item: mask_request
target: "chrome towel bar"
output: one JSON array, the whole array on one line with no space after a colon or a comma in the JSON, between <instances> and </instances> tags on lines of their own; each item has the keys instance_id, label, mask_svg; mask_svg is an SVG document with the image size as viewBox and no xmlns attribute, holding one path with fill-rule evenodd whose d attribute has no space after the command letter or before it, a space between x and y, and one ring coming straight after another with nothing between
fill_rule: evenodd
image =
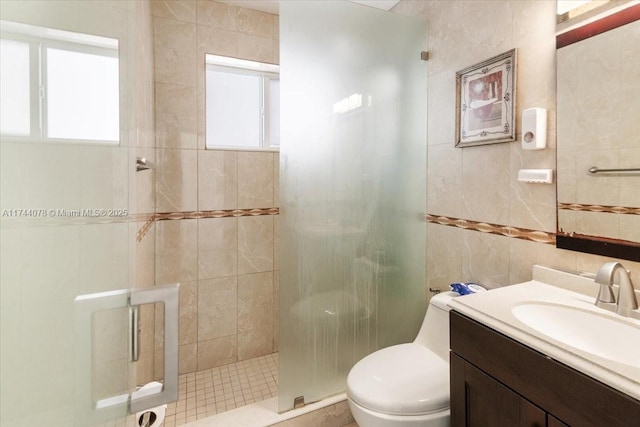
<instances>
[{"instance_id":1,"label":"chrome towel bar","mask_svg":"<svg viewBox=\"0 0 640 427\"><path fill-rule=\"evenodd\" d=\"M601 169L595 166L590 168L588 171L590 174L607 173L617 173L636 172L640 172L640 168L630 168L608 169Z\"/></svg>"}]
</instances>

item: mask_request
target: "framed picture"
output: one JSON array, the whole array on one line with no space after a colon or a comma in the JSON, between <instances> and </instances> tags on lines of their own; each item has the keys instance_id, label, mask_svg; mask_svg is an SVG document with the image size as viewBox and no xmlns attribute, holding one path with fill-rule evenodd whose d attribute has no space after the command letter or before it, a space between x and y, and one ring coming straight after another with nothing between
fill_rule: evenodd
<instances>
[{"instance_id":1,"label":"framed picture","mask_svg":"<svg viewBox=\"0 0 640 427\"><path fill-rule=\"evenodd\" d=\"M457 72L456 77L456 147L464 147L513 141L516 137L515 129L516 81L516 48L502 54Z\"/></svg>"}]
</instances>

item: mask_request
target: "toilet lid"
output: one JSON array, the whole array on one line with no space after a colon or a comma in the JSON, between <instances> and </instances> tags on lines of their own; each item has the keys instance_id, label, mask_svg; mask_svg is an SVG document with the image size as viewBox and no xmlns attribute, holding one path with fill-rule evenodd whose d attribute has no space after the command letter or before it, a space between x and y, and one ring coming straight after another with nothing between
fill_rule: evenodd
<instances>
[{"instance_id":1,"label":"toilet lid","mask_svg":"<svg viewBox=\"0 0 640 427\"><path fill-rule=\"evenodd\" d=\"M347 378L347 391L350 398L356 403L370 410L390 415L421 415L449 408L449 365L426 347L413 343L408 343L385 348L369 355L354 365Z\"/></svg>"}]
</instances>

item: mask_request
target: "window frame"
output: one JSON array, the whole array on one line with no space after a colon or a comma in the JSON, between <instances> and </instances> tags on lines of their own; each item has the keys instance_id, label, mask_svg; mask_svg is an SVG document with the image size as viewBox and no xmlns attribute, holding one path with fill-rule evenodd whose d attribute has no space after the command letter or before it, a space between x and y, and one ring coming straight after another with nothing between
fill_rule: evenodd
<instances>
[{"instance_id":1,"label":"window frame","mask_svg":"<svg viewBox=\"0 0 640 427\"><path fill-rule=\"evenodd\" d=\"M119 145L122 138L122 101L120 95L121 90L119 49L117 43L108 47L106 42L101 45L89 39L108 39L98 36L86 35L87 39L85 44L82 36L72 41L71 36L65 37L65 31L55 31L54 36L50 38L38 35L41 28L19 23L15 29L3 30L0 34L0 39L28 44L29 57L30 135L20 135L5 133L0 134L3 141L15 142L50 143L66 143L80 145ZM56 138L48 137L47 68L47 52L49 48L66 51L82 53L118 59L118 140L112 140L77 138ZM7 22L2 20L3 27Z\"/></svg>"},{"instance_id":2,"label":"window frame","mask_svg":"<svg viewBox=\"0 0 640 427\"><path fill-rule=\"evenodd\" d=\"M246 60L230 57L206 54L205 59L205 127L207 120L207 106L208 102L206 94L208 76L207 71L217 71L231 74L242 75L255 76L259 78L259 89L258 98L260 103L259 126L259 146L244 146L216 144L210 141L205 128L205 149L214 150L259 151L269 151L276 152L280 150L279 140L277 145L271 145L271 130L269 125L272 113L269 107L271 98L270 81L280 81L279 65Z\"/></svg>"}]
</instances>

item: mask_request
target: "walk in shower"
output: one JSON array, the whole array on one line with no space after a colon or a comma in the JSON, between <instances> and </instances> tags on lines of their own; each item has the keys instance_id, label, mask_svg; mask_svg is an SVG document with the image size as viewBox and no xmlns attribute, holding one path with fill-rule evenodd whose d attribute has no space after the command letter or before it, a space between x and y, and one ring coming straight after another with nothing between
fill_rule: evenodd
<instances>
[{"instance_id":1,"label":"walk in shower","mask_svg":"<svg viewBox=\"0 0 640 427\"><path fill-rule=\"evenodd\" d=\"M424 281L426 152L426 63L419 58L426 45L426 23L345 1L299 1L280 4L281 147L279 157L279 206L252 206L262 211L188 209L181 206L170 212L158 207L157 186L179 187L193 182L193 171L207 167L207 162L183 160L196 156L196 148L181 147L179 161L165 158L179 152L158 133L192 118L158 108L158 95L178 105L186 100L200 106L197 92L181 88L172 92L158 92L158 81L167 78L154 55L158 43L176 43L205 32L193 25L205 6L213 42L230 43L231 34L214 26L230 15L214 15L221 8L233 8L211 0L195 1L16 1L2 0L2 86L0 163L1 257L0 426L136 426L136 388L158 379L180 399L167 407L167 426L180 425L266 398L278 397L277 413L344 392L347 371L361 357L381 347L412 339L425 311ZM161 263L170 261L178 273L194 261L189 247L199 251L219 229L200 225L221 213L228 219L241 214L268 217L279 244L279 270L274 267L271 289L279 289L279 300L267 306L279 309L279 350L253 359L233 355L214 364L204 352L194 353L183 326L215 317L216 309L193 315L194 311L210 305L198 297L200 281L174 280ZM192 58L173 45L160 59L177 63ZM236 284L235 293L209 293L237 307L241 292ZM159 232L193 227L194 236ZM142 291L159 291L164 303L142 303L156 301ZM238 345L237 329L219 341ZM179 139L198 141L198 137L171 129ZM164 19L162 28L176 34L159 32L153 22ZM164 245L172 250L159 257L157 251ZM210 365L205 369L194 369L195 361ZM247 288L268 282L246 281ZM204 251L197 256L213 256L216 250ZM179 292L180 304L167 295ZM271 298L265 290L254 298ZM168 173L163 169L168 162L175 169ZM171 78L189 79L176 71ZM235 8L236 17L249 13Z\"/></svg>"}]
</instances>

